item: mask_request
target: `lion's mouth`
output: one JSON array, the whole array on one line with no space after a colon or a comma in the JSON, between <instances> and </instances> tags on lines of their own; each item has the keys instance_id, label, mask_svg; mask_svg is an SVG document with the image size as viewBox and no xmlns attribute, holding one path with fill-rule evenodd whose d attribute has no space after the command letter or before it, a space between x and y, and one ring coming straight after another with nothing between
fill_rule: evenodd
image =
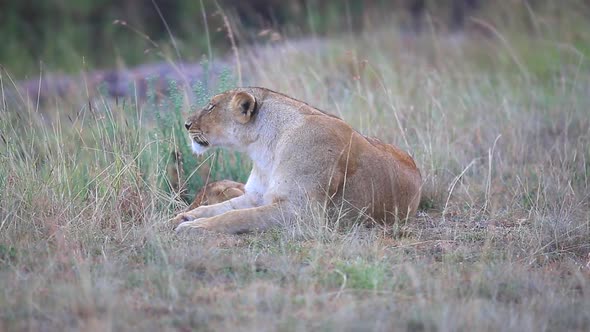
<instances>
[{"instance_id":1,"label":"lion's mouth","mask_svg":"<svg viewBox=\"0 0 590 332\"><path fill-rule=\"evenodd\" d=\"M201 146L206 147L208 147L210 144L208 140L202 135L196 135L192 137L193 141Z\"/></svg>"}]
</instances>

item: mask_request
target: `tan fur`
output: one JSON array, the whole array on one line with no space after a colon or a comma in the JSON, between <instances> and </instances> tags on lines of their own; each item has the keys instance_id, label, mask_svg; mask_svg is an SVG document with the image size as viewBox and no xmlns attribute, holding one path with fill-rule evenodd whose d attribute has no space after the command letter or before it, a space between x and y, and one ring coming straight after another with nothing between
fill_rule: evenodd
<instances>
[{"instance_id":1,"label":"tan fur","mask_svg":"<svg viewBox=\"0 0 590 332\"><path fill-rule=\"evenodd\" d=\"M211 205L221 203L230 199L241 196L245 193L244 184L238 182L227 180L223 180L206 184L195 196L195 198L191 205L185 211L190 211L200 206Z\"/></svg>"},{"instance_id":2,"label":"tan fur","mask_svg":"<svg viewBox=\"0 0 590 332\"><path fill-rule=\"evenodd\" d=\"M186 124L195 152L202 153L208 146L223 147L246 153L253 160L253 168L245 187L245 194L221 203L197 208L179 215L172 220L175 224L182 222L176 229L201 228L220 232L239 233L267 229L301 214L310 201L322 204L329 201L332 206L352 209L357 215L381 222L389 223L414 216L420 199L421 175L412 158L402 150L373 138L368 138L360 134L342 120L285 95L263 88L238 88L213 97L210 104L190 117Z\"/></svg>"}]
</instances>

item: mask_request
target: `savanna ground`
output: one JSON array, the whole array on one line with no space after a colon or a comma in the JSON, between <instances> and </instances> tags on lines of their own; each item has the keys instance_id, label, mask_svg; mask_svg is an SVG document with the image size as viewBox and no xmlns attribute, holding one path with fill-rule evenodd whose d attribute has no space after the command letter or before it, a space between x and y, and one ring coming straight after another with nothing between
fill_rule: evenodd
<instances>
[{"instance_id":1,"label":"savanna ground","mask_svg":"<svg viewBox=\"0 0 590 332\"><path fill-rule=\"evenodd\" d=\"M220 150L200 159L190 155L181 125L189 110L179 91L168 98L147 100L94 98L94 106L58 99L38 104L23 98L11 103L6 97L12 86L8 71L2 71L0 146L0 330L378 330L549 331L590 330L590 22L575 10L561 16L526 10L518 13L530 24L522 25L505 15L484 17L461 35L432 32L416 35L399 32L395 25L379 25L355 35L345 35L301 43L286 41L272 48L239 48L242 81L280 91L342 117L361 132L401 146L414 156L423 173L424 197L417 220L386 227L343 226L318 216L303 218L285 229L239 236L211 234L174 234L165 222L187 203L169 190L168 168L173 150L182 152L182 181L188 182L190 195L207 175L212 180L226 178L244 181L249 171L247 158ZM191 92L198 107L213 93L237 85L237 76L228 75L215 86L199 85Z\"/></svg>"}]
</instances>

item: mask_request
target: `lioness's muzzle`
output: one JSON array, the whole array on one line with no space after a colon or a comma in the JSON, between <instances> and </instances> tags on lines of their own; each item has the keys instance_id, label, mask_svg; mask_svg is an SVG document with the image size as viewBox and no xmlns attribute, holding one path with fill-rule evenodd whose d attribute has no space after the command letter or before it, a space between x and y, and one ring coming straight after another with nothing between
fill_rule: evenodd
<instances>
[{"instance_id":1,"label":"lioness's muzzle","mask_svg":"<svg viewBox=\"0 0 590 332\"><path fill-rule=\"evenodd\" d=\"M209 146L209 142L205 136L201 133L191 133L191 137L194 142L200 145L205 147Z\"/></svg>"}]
</instances>

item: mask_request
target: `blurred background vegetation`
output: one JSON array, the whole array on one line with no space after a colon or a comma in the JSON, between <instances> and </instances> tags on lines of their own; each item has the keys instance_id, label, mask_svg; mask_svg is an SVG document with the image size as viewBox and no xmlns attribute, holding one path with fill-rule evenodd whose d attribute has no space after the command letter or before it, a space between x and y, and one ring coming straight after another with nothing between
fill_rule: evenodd
<instances>
[{"instance_id":1,"label":"blurred background vegetation","mask_svg":"<svg viewBox=\"0 0 590 332\"><path fill-rule=\"evenodd\" d=\"M74 72L84 68L112 68L123 65L128 66L161 60L163 55L187 61L198 60L205 54L224 54L229 48L227 23L223 22L226 16L239 43L266 42L278 39L278 34L269 34L268 30L294 36L315 35L331 35L345 33L359 33L382 22L395 20L403 31L415 33L437 31L459 32L474 25L470 17L489 18L494 27L518 26L534 34L540 25L537 20L552 20L548 24L553 27L565 24L574 25L590 16L589 1L577 0L553 1L547 0L507 1L455 0L324 0L252 0L248 1L230 0L78 0L3 0L0 4L0 34L2 42L0 49L0 62L17 78L37 76L42 68L52 71ZM568 42L575 46L582 35L587 32L569 28ZM548 17L535 17L532 13L551 13ZM578 17L572 17L571 13L577 13Z\"/></svg>"}]
</instances>

